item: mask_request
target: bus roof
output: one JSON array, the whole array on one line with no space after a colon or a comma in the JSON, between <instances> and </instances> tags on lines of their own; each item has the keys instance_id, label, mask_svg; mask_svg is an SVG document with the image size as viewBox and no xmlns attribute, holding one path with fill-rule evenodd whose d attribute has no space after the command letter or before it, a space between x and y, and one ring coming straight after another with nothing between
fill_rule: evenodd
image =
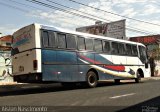
<instances>
[{"instance_id":1,"label":"bus roof","mask_svg":"<svg viewBox=\"0 0 160 112\"><path fill-rule=\"evenodd\" d=\"M28 25L29 26L34 25L36 26L34 27L37 27L41 29L51 30L56 31L62 32L69 33L82 36L82 37L86 37L90 38L91 36L91 38L104 39L112 41L115 41L120 42L133 44L145 46L146 45L141 44L143 43L134 42L126 40L117 39L109 37L99 36L101 35L96 35L85 33L75 31L62 28L53 26L40 24L36 23L32 23L34 24ZM27 26L26 26L18 30L19 31L24 28L27 27Z\"/></svg>"}]
</instances>

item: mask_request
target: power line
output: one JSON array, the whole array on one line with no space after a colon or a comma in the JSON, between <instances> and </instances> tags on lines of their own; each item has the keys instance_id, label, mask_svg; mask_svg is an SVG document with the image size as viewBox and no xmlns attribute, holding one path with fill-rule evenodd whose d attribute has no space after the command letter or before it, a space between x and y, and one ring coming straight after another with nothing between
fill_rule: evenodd
<instances>
[{"instance_id":1,"label":"power line","mask_svg":"<svg viewBox=\"0 0 160 112\"><path fill-rule=\"evenodd\" d=\"M14 3L15 3L19 5L23 5L23 6L32 8L37 9L43 11L45 10L43 9L42 9L29 5L18 2L17 2L13 0L7 0ZM69 23L69 22L64 21L67 23ZM53 13L51 12L50 12L48 13ZM78 25L76 24L75 24L73 25ZM74 23L72 23L72 24L73 24ZM71 24L71 23L70 23L70 24Z\"/></svg>"},{"instance_id":2,"label":"power line","mask_svg":"<svg viewBox=\"0 0 160 112\"><path fill-rule=\"evenodd\" d=\"M125 16L115 13L111 12L101 9L90 6L83 3L78 2L74 0L68 0L70 1L84 6L89 7L93 9L94 9L108 13L112 14L113 15L114 15L125 18L136 21L145 23L153 25L160 26L160 24L157 24L146 21L141 20L129 17Z\"/></svg>"},{"instance_id":3,"label":"power line","mask_svg":"<svg viewBox=\"0 0 160 112\"><path fill-rule=\"evenodd\" d=\"M29 11L23 9L15 6L13 6L0 2L0 6L1 5L14 9L15 9L22 12L28 13Z\"/></svg>"},{"instance_id":4,"label":"power line","mask_svg":"<svg viewBox=\"0 0 160 112\"><path fill-rule=\"evenodd\" d=\"M15 6L10 5L0 2L0 5L7 6L9 8L15 9L19 11L21 11L25 13L29 13L29 11L23 9ZM35 7L29 6L31 5L24 4L17 2L13 1L16 3L24 6L24 5L28 7L36 8L37 9L42 10L42 9ZM77 24L70 23L66 21L63 22L71 24L75 25ZM14 0L10 0L8 1L12 1Z\"/></svg>"},{"instance_id":5,"label":"power line","mask_svg":"<svg viewBox=\"0 0 160 112\"><path fill-rule=\"evenodd\" d=\"M64 12L74 15L81 17L86 17L84 18L95 20L93 21L97 20L96 21L99 19L96 19L86 16L80 14L74 13L64 9L62 9L58 7L53 6L42 2L40 2L36 0L25 0L36 4L37 4L50 8L62 11L63 12ZM149 33L148 33L137 30L136 32L147 34L151 34ZM135 32L135 27L134 29L130 28L129 30L131 31L131 30Z\"/></svg>"},{"instance_id":6,"label":"power line","mask_svg":"<svg viewBox=\"0 0 160 112\"><path fill-rule=\"evenodd\" d=\"M36 9L41 10L41 9L33 6L24 4L13 0L8 0L8 1L21 5L32 8Z\"/></svg>"},{"instance_id":7,"label":"power line","mask_svg":"<svg viewBox=\"0 0 160 112\"><path fill-rule=\"evenodd\" d=\"M51 3L53 3L60 6L70 9L74 10L74 11L82 13L87 15L101 19L104 21L107 21L105 20L109 21L111 21L106 19L100 18L97 16L84 12L70 7L60 4L59 3L48 0L45 0Z\"/></svg>"},{"instance_id":8,"label":"power line","mask_svg":"<svg viewBox=\"0 0 160 112\"><path fill-rule=\"evenodd\" d=\"M49 2L53 3L60 6L62 6L77 11L77 12L81 12L81 13L87 14L94 17L100 18L94 15L92 15L88 13L86 13L82 11L80 11L73 8L71 8L66 6L49 0L45 0ZM35 8L36 9L42 10L42 9L32 6L21 3L20 2L17 2L13 0L7 0L17 4L22 5L27 7ZM129 27L127 29L131 31L139 32L140 33L141 32L141 33L149 34L149 33L146 33L147 31L139 31L140 29L138 29L137 28L136 29L132 27L132 28L131 27L130 28ZM112 22L109 20L106 19L107 21ZM102 19L101 17L100 19ZM104 19L105 20L105 19Z\"/></svg>"},{"instance_id":9,"label":"power line","mask_svg":"<svg viewBox=\"0 0 160 112\"><path fill-rule=\"evenodd\" d=\"M96 21L98 19L96 19L86 16L80 14L74 13L76 12L71 12L61 8L51 5L41 2L40 2L36 0L25 0L29 2L30 2L44 6L49 8L58 10L64 12L68 13L69 14L75 15L81 17L89 19Z\"/></svg>"},{"instance_id":10,"label":"power line","mask_svg":"<svg viewBox=\"0 0 160 112\"><path fill-rule=\"evenodd\" d=\"M75 13L72 12L72 14L70 11L66 11L66 10L56 7L55 7L51 5L45 4L45 3L36 1L36 0L29 1L31 0L29 0L25 0L33 3L34 3L38 4L36 3L38 2L39 6L40 5L44 5L43 6L58 10L62 11L63 13L65 11L66 13L70 13L70 14L82 17L85 17L89 19L96 20L98 19L91 18L83 15L82 15ZM145 32L140 30L135 30L135 27L134 29L132 28L127 28L128 30L140 33L148 34L150 33L146 33L146 30ZM15 7L17 8L15 9L17 9L24 12L28 13L30 11L26 11L23 9ZM18 4L27 6L27 5L20 3L14 1L16 3L18 3ZM13 8L14 7L15 8L14 6L8 5ZM29 7L35 8L37 7L33 7L31 6ZM9 1L13 1L14 0L11 0ZM2 2L2 4L3 4L3 3ZM6 3L6 5L7 5L7 4ZM40 10L41 10L41 9L40 8ZM70 22L70 24L71 24L71 23Z\"/></svg>"},{"instance_id":11,"label":"power line","mask_svg":"<svg viewBox=\"0 0 160 112\"><path fill-rule=\"evenodd\" d=\"M60 4L59 3L48 0L45 0L51 3L53 3L60 6L65 7L69 9L75 10L75 11L89 15L93 17L95 17L99 19L104 20L106 23L106 20L110 22L113 22L111 21L103 18L97 17L99 16L94 15L81 11L78 10L64 5ZM151 32L149 33L145 33L149 31L142 30L144 31L139 31L140 29L132 27L128 28L130 27L125 28L131 31L132 31L141 32L146 34L150 34ZM134 28L134 29L133 30L133 28ZM136 31L136 30L137 30L138 31ZM152 33L153 33L154 32L152 32Z\"/></svg>"}]
</instances>

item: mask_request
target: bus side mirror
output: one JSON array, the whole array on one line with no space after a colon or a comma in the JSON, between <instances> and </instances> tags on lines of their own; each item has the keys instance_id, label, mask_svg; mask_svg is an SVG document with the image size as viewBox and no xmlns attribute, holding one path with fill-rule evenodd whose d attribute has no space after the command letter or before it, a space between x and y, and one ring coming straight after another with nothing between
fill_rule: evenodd
<instances>
[{"instance_id":1,"label":"bus side mirror","mask_svg":"<svg viewBox=\"0 0 160 112\"><path fill-rule=\"evenodd\" d=\"M147 61L145 64L145 68L149 68L148 63Z\"/></svg>"}]
</instances>

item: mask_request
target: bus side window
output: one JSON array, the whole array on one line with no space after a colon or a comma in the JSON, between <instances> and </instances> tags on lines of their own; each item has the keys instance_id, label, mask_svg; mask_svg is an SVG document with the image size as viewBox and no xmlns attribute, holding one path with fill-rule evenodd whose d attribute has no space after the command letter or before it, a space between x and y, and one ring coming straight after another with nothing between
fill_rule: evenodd
<instances>
[{"instance_id":1,"label":"bus side window","mask_svg":"<svg viewBox=\"0 0 160 112\"><path fill-rule=\"evenodd\" d=\"M124 55L126 54L126 52L124 44L120 43L119 44L119 54Z\"/></svg>"},{"instance_id":2,"label":"bus side window","mask_svg":"<svg viewBox=\"0 0 160 112\"><path fill-rule=\"evenodd\" d=\"M103 44L103 51L107 53L110 51L110 42L106 41L104 41Z\"/></svg>"},{"instance_id":3,"label":"bus side window","mask_svg":"<svg viewBox=\"0 0 160 112\"><path fill-rule=\"evenodd\" d=\"M102 40L94 40L95 51L98 52L102 52Z\"/></svg>"},{"instance_id":4,"label":"bus side window","mask_svg":"<svg viewBox=\"0 0 160 112\"><path fill-rule=\"evenodd\" d=\"M67 43L67 48L70 49L76 49L76 40L74 35L69 34L68 33L66 37Z\"/></svg>"},{"instance_id":5,"label":"bus side window","mask_svg":"<svg viewBox=\"0 0 160 112\"><path fill-rule=\"evenodd\" d=\"M78 49L81 50L85 50L85 39L82 37L78 37Z\"/></svg>"},{"instance_id":6,"label":"bus side window","mask_svg":"<svg viewBox=\"0 0 160 112\"><path fill-rule=\"evenodd\" d=\"M118 43L114 42L112 42L112 54L118 54Z\"/></svg>"},{"instance_id":7,"label":"bus side window","mask_svg":"<svg viewBox=\"0 0 160 112\"><path fill-rule=\"evenodd\" d=\"M128 55L131 56L132 54L132 49L131 45L127 44L126 45L126 50Z\"/></svg>"},{"instance_id":8,"label":"bus side window","mask_svg":"<svg viewBox=\"0 0 160 112\"><path fill-rule=\"evenodd\" d=\"M56 40L55 33L53 31L49 31L48 33L49 37L49 47L56 47Z\"/></svg>"},{"instance_id":9,"label":"bus side window","mask_svg":"<svg viewBox=\"0 0 160 112\"><path fill-rule=\"evenodd\" d=\"M93 50L93 39L86 38L85 41L86 46L86 50L94 51Z\"/></svg>"},{"instance_id":10,"label":"bus side window","mask_svg":"<svg viewBox=\"0 0 160 112\"><path fill-rule=\"evenodd\" d=\"M48 32L46 31L42 31L43 44L43 47L48 47L49 43L49 39Z\"/></svg>"},{"instance_id":11,"label":"bus side window","mask_svg":"<svg viewBox=\"0 0 160 112\"><path fill-rule=\"evenodd\" d=\"M66 48L66 35L64 34L57 33L58 41L58 48Z\"/></svg>"},{"instance_id":12,"label":"bus side window","mask_svg":"<svg viewBox=\"0 0 160 112\"><path fill-rule=\"evenodd\" d=\"M133 56L137 56L138 54L137 46L133 45L132 48L132 52Z\"/></svg>"}]
</instances>

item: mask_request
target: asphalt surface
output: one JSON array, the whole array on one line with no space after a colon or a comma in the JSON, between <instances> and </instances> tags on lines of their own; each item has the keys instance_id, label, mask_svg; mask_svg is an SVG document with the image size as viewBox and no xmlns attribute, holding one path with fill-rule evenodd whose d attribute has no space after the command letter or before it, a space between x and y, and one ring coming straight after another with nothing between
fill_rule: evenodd
<instances>
[{"instance_id":1,"label":"asphalt surface","mask_svg":"<svg viewBox=\"0 0 160 112\"><path fill-rule=\"evenodd\" d=\"M65 88L61 86L61 85L57 83L53 84L27 84L4 86L0 86L0 107L1 105L0 111L4 111L4 106L9 109L13 109L13 107L24 106L43 106L47 108L47 112L51 111L58 112L86 112L84 111L91 112L112 112L116 111L129 112L159 112L160 110L160 80L145 80L141 83L134 83L134 81L124 82L123 82L119 85L114 84L114 82L106 82L102 84L101 84L96 88L77 87L71 88Z\"/></svg>"}]
</instances>

